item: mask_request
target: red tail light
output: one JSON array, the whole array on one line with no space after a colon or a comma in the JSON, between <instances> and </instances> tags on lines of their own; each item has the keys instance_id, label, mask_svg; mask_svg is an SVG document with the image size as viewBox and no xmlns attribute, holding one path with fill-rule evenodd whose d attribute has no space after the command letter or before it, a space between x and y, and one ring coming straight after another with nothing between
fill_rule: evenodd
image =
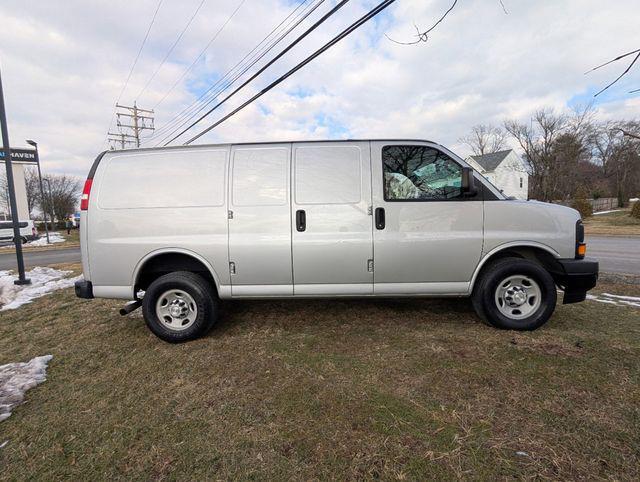
<instances>
[{"instance_id":1,"label":"red tail light","mask_svg":"<svg viewBox=\"0 0 640 482\"><path fill-rule=\"evenodd\" d=\"M89 198L93 180L90 178L85 181L85 182L82 194L80 208L82 210L87 210L88 208L89 202Z\"/></svg>"}]
</instances>

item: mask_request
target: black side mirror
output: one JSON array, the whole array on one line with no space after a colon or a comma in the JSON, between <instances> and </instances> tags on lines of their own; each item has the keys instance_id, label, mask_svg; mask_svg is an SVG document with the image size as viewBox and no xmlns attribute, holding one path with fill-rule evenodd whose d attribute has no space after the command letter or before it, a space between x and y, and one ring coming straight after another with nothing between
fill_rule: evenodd
<instances>
[{"instance_id":1,"label":"black side mirror","mask_svg":"<svg viewBox=\"0 0 640 482\"><path fill-rule=\"evenodd\" d=\"M462 193L464 197L472 197L477 195L478 191L475 185L475 181L473 171L473 169L469 167L463 167L461 187Z\"/></svg>"}]
</instances>

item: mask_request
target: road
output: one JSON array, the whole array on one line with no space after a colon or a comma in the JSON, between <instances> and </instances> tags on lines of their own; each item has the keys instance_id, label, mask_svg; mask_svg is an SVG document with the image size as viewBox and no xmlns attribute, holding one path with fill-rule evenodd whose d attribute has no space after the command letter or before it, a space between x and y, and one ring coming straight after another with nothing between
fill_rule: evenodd
<instances>
[{"instance_id":1,"label":"road","mask_svg":"<svg viewBox=\"0 0 640 482\"><path fill-rule=\"evenodd\" d=\"M80 262L81 256L79 247L70 248L52 249L38 251L23 251L25 263L25 267L44 266L54 264ZM17 268L15 252L11 251L12 252L0 254L0 270L6 270L11 269L16 271Z\"/></svg>"},{"instance_id":2,"label":"road","mask_svg":"<svg viewBox=\"0 0 640 482\"><path fill-rule=\"evenodd\" d=\"M587 256L599 259L601 272L629 274L640 275L640 237L597 236L587 236Z\"/></svg>"},{"instance_id":3,"label":"road","mask_svg":"<svg viewBox=\"0 0 640 482\"><path fill-rule=\"evenodd\" d=\"M587 236L588 256L598 258L600 262L600 270L604 272L640 275L640 237ZM74 262L80 262L80 248L52 249L32 252L28 251L24 252L26 267L44 266L52 264ZM0 270L16 269L15 253L0 254Z\"/></svg>"}]
</instances>

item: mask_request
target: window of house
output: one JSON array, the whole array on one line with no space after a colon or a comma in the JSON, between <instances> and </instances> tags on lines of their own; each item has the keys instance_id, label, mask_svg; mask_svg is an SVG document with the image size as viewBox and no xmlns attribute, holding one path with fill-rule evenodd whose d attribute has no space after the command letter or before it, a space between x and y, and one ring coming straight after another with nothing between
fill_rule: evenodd
<instances>
[{"instance_id":1,"label":"window of house","mask_svg":"<svg viewBox=\"0 0 640 482\"><path fill-rule=\"evenodd\" d=\"M450 200L462 197L462 167L447 155L432 147L409 145L384 146L382 151L384 182L384 198L388 201L399 201L414 200L418 201L443 200Z\"/></svg>"},{"instance_id":2,"label":"window of house","mask_svg":"<svg viewBox=\"0 0 640 482\"><path fill-rule=\"evenodd\" d=\"M519 187L522 188L523 188L523 179L521 176L519 182Z\"/></svg>"}]
</instances>

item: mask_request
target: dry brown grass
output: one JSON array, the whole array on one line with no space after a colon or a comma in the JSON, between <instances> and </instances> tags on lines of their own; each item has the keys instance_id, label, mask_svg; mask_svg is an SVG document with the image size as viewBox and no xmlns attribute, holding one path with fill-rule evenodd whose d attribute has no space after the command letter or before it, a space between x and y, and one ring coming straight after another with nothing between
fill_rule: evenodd
<instances>
[{"instance_id":1,"label":"dry brown grass","mask_svg":"<svg viewBox=\"0 0 640 482\"><path fill-rule=\"evenodd\" d=\"M0 479L101 479L106 478L165 479L444 479L459 478L638 479L640 475L640 310L592 303L560 306L548 325L532 334L497 331L479 323L466 300L265 301L225 303L221 323L204 339L178 346L163 343L148 332L140 316L119 317L117 302L101 300L80 301L68 290L13 311L0 313L0 364L53 353L47 382L27 393L27 402L0 426L0 442L10 441L0 452Z\"/></svg>"},{"instance_id":2,"label":"dry brown grass","mask_svg":"<svg viewBox=\"0 0 640 482\"><path fill-rule=\"evenodd\" d=\"M627 209L616 212L599 215L594 215L584 220L585 230L586 235L606 235L629 236L635 236L640 235L640 219L635 218L630 216L630 211Z\"/></svg>"}]
</instances>

